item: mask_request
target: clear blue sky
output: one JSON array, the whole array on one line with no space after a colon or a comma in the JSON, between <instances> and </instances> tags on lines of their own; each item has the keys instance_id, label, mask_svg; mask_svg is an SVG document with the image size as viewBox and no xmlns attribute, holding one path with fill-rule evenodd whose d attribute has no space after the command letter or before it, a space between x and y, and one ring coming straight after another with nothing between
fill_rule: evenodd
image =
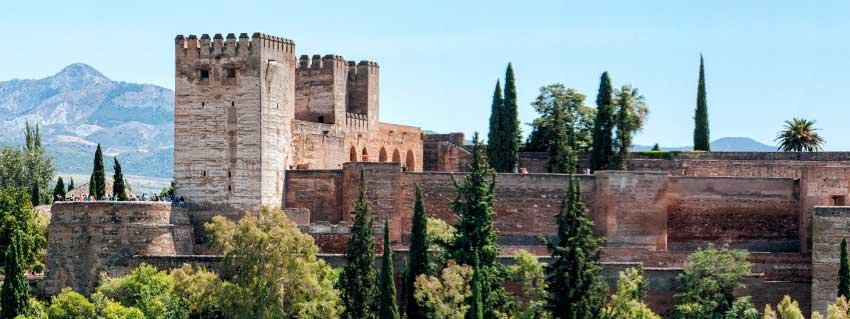
<instances>
[{"instance_id":1,"label":"clear blue sky","mask_svg":"<svg viewBox=\"0 0 850 319\"><path fill-rule=\"evenodd\" d=\"M6 1L0 10L0 28L4 34L0 64L0 79L45 77L74 62L88 63L115 80L150 83L173 88L173 39L176 34L263 32L295 40L297 54L340 54L351 60L370 59L381 65L381 120L442 132L486 132L492 91L496 78L503 78L506 64L513 61L517 75L521 122L529 122L536 116L529 104L541 86L559 81L586 94L592 106L601 71L609 70L616 85L630 84L639 88L646 97L651 113L646 128L636 137L637 144L691 145L699 53L705 54L712 139L730 136L748 136L770 145L783 120L802 116L816 121L827 141L827 150L850 150L850 101L847 92L850 85L850 1L492 1L473 3L462 1L360 1L356 3L327 1L172 1Z\"/></svg>"}]
</instances>

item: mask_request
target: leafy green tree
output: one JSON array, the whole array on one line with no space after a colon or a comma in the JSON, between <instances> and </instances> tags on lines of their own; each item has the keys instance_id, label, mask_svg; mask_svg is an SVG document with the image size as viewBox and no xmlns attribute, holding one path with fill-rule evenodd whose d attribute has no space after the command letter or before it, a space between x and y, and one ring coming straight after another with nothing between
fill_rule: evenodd
<instances>
[{"instance_id":1,"label":"leafy green tree","mask_svg":"<svg viewBox=\"0 0 850 319\"><path fill-rule=\"evenodd\" d=\"M610 168L614 157L614 128L616 124L613 97L613 90L610 77L606 70L601 76L596 102L597 108L596 113L596 117L593 123L591 163L591 169L596 170L601 170Z\"/></svg>"},{"instance_id":2,"label":"leafy green tree","mask_svg":"<svg viewBox=\"0 0 850 319\"><path fill-rule=\"evenodd\" d=\"M749 253L744 250L734 250L724 246L720 249L716 249L713 244L689 254L682 271L678 278L681 284L674 297L675 305L674 314L677 318L700 319L704 318L708 319L721 317L730 309L735 299L734 290L743 286L741 279L750 272L751 265L748 260Z\"/></svg>"},{"instance_id":3,"label":"leafy green tree","mask_svg":"<svg viewBox=\"0 0 850 319\"><path fill-rule=\"evenodd\" d=\"M89 186L92 190L96 200L102 200L106 194L105 187L106 187L102 150L100 144L98 144L95 154L93 167L92 179L94 183Z\"/></svg>"},{"instance_id":4,"label":"leafy green tree","mask_svg":"<svg viewBox=\"0 0 850 319\"><path fill-rule=\"evenodd\" d=\"M555 110L551 122L552 126L549 138L548 150L549 156L547 164L547 171L551 173L574 173L575 167L573 161L574 151L573 147L574 143L573 137L574 129L568 125L563 113L559 110Z\"/></svg>"},{"instance_id":5,"label":"leafy green tree","mask_svg":"<svg viewBox=\"0 0 850 319\"><path fill-rule=\"evenodd\" d=\"M837 297L835 303L828 306L827 311L827 319L845 319L850 318L850 306L847 299L843 297ZM815 318L815 314L813 312L812 317L813 319Z\"/></svg>"},{"instance_id":6,"label":"leafy green tree","mask_svg":"<svg viewBox=\"0 0 850 319\"><path fill-rule=\"evenodd\" d=\"M546 269L548 290L547 307L552 314L553 318L562 319L582 319L597 318L601 313L607 293L607 287L600 277L601 269L600 261L602 256L604 243L603 239L597 238L592 233L592 223L587 216L587 210L582 200L578 179L572 175L569 180L569 186L561 203L561 207L556 217L558 239L548 245L553 260Z\"/></svg>"},{"instance_id":7,"label":"leafy green tree","mask_svg":"<svg viewBox=\"0 0 850 319\"><path fill-rule=\"evenodd\" d=\"M839 264L838 283L839 281L838 290L838 297L843 297L847 298L850 294L850 258L848 258L847 243L846 238L842 240L840 247L840 257Z\"/></svg>"},{"instance_id":8,"label":"leafy green tree","mask_svg":"<svg viewBox=\"0 0 850 319\"><path fill-rule=\"evenodd\" d=\"M515 82L515 77L512 64L508 63L505 80L504 96L501 109L498 113L499 117L498 129L494 134L495 139L492 141L488 141L488 145L493 143L494 152L490 153L489 163L497 172L512 172L515 167L518 157L519 148L521 143L521 134L518 117L518 113L517 94Z\"/></svg>"},{"instance_id":9,"label":"leafy green tree","mask_svg":"<svg viewBox=\"0 0 850 319\"><path fill-rule=\"evenodd\" d=\"M174 197L175 186L175 182L176 181L172 180L167 187L163 188L160 193L161 198L162 197Z\"/></svg>"},{"instance_id":10,"label":"leafy green tree","mask_svg":"<svg viewBox=\"0 0 850 319\"><path fill-rule=\"evenodd\" d=\"M53 319L71 319L96 318L96 310L95 305L82 295L68 288L64 288L60 293L51 299L51 303L47 310L48 318Z\"/></svg>"},{"instance_id":11,"label":"leafy green tree","mask_svg":"<svg viewBox=\"0 0 850 319\"><path fill-rule=\"evenodd\" d=\"M651 311L651 310L643 301L647 284L643 276L643 271L642 267L633 267L620 272L617 287L617 291L611 297L609 302L605 307L601 317L604 319L660 319L662 318Z\"/></svg>"},{"instance_id":12,"label":"leafy green tree","mask_svg":"<svg viewBox=\"0 0 850 319\"><path fill-rule=\"evenodd\" d=\"M147 318L162 319L187 319L189 314L187 301L174 293L174 280L165 272L144 263L134 269L127 276L115 278L102 278L102 284L95 290L107 298L115 300L126 306L138 308Z\"/></svg>"},{"instance_id":13,"label":"leafy green tree","mask_svg":"<svg viewBox=\"0 0 850 319\"><path fill-rule=\"evenodd\" d=\"M351 228L351 233L345 253L346 263L341 276L339 285L344 306L343 318L351 319L364 319L375 318L378 308L377 274L373 266L375 255L374 251L373 216L366 194L365 174L361 168L359 186L359 196L355 204L355 221Z\"/></svg>"},{"instance_id":14,"label":"leafy green tree","mask_svg":"<svg viewBox=\"0 0 850 319\"><path fill-rule=\"evenodd\" d=\"M524 250L518 250L514 255L515 264L510 267L508 271L513 281L518 283L521 287L521 297L512 316L517 319L542 319L551 318L545 308L546 288L547 288L544 270L544 265L532 254Z\"/></svg>"},{"instance_id":15,"label":"leafy green tree","mask_svg":"<svg viewBox=\"0 0 850 319\"><path fill-rule=\"evenodd\" d=\"M534 109L541 115L531 123L532 130L524 147L524 151L541 152L549 150L556 129L562 129L575 132L570 145L575 144L574 148L579 152L588 152L592 146L592 134L596 112L594 108L588 107L584 104L585 96L573 89L567 88L562 84L558 83L541 87L540 92L535 101L531 103ZM554 124L556 115L560 115L562 123Z\"/></svg>"},{"instance_id":16,"label":"leafy green tree","mask_svg":"<svg viewBox=\"0 0 850 319\"><path fill-rule=\"evenodd\" d=\"M822 146L825 141L816 131L820 130L814 127L815 121L811 120L794 118L792 120L786 121L783 130L779 131L775 140L779 143L778 150L785 152L813 152L822 150Z\"/></svg>"},{"instance_id":17,"label":"leafy green tree","mask_svg":"<svg viewBox=\"0 0 850 319\"><path fill-rule=\"evenodd\" d=\"M0 147L0 188L9 187L26 189L29 192L37 188L32 185L37 184L38 191L46 191L50 189L54 174L54 167L51 158L46 155L46 150L42 144L38 127L33 128L26 123L24 134L26 142L24 146L20 148L8 146ZM39 198L50 196L46 193L37 195ZM35 196L28 196L29 199Z\"/></svg>"},{"instance_id":18,"label":"leafy green tree","mask_svg":"<svg viewBox=\"0 0 850 319\"><path fill-rule=\"evenodd\" d=\"M69 192L75 188L73 177L70 177L70 179L69 183L67 187L67 192Z\"/></svg>"},{"instance_id":19,"label":"leafy green tree","mask_svg":"<svg viewBox=\"0 0 850 319\"><path fill-rule=\"evenodd\" d=\"M64 200L66 192L64 183L62 178L60 175L57 180L56 184L53 191L53 196L54 200Z\"/></svg>"},{"instance_id":20,"label":"leafy green tree","mask_svg":"<svg viewBox=\"0 0 850 319\"><path fill-rule=\"evenodd\" d=\"M454 243L454 239L456 235L456 229L451 225L439 218L427 217L426 241L428 244L429 259L430 263L429 270L429 274L433 274L444 268L448 261L452 258L451 253L451 248Z\"/></svg>"},{"instance_id":21,"label":"leafy green tree","mask_svg":"<svg viewBox=\"0 0 850 319\"><path fill-rule=\"evenodd\" d=\"M459 265L450 260L442 270L439 277L424 275L420 275L416 278L414 295L419 305L421 305L425 314L422 318L433 319L464 319L470 307L468 300L472 294L470 284L474 272L470 265Z\"/></svg>"},{"instance_id":22,"label":"leafy green tree","mask_svg":"<svg viewBox=\"0 0 850 319\"><path fill-rule=\"evenodd\" d=\"M38 184L33 182L31 188L30 192L31 200L30 198L32 206L37 206L41 205L41 192Z\"/></svg>"},{"instance_id":23,"label":"leafy green tree","mask_svg":"<svg viewBox=\"0 0 850 319\"><path fill-rule=\"evenodd\" d=\"M91 295L92 304L93 302L96 314L95 318L100 319L146 319L145 314L139 309L135 307L127 307L106 297L100 293L95 293Z\"/></svg>"},{"instance_id":24,"label":"leafy green tree","mask_svg":"<svg viewBox=\"0 0 850 319\"><path fill-rule=\"evenodd\" d=\"M30 194L23 189L5 188L0 190L0 242L0 252L5 252L10 245L14 233L19 230L23 236L21 246L24 248L23 253L24 263L27 269L40 269L43 265L46 244L47 226L47 217L36 214L33 210L30 201Z\"/></svg>"},{"instance_id":25,"label":"leafy green tree","mask_svg":"<svg viewBox=\"0 0 850 319\"><path fill-rule=\"evenodd\" d=\"M501 85L499 80L497 80L491 103L491 112L489 122L487 152L488 158L491 162L491 166L493 161L499 159L501 150L498 148L503 145L501 129L501 122L504 104L504 100Z\"/></svg>"},{"instance_id":26,"label":"leafy green tree","mask_svg":"<svg viewBox=\"0 0 850 319\"><path fill-rule=\"evenodd\" d=\"M751 298L752 297L747 296L738 298L733 302L731 307L725 314L722 318L725 319L758 319L761 315L752 303Z\"/></svg>"},{"instance_id":27,"label":"leafy green tree","mask_svg":"<svg viewBox=\"0 0 850 319\"><path fill-rule=\"evenodd\" d=\"M338 275L332 267L316 257L318 248L311 236L301 233L296 224L288 219L282 209L261 207L258 217L253 214L246 214L237 223L217 215L206 227L212 238L213 247L220 250L224 258L222 277L228 279L222 286L223 311L226 318L241 318L246 316L254 318L338 318L340 314L340 294L333 287Z\"/></svg>"},{"instance_id":28,"label":"leafy green tree","mask_svg":"<svg viewBox=\"0 0 850 319\"><path fill-rule=\"evenodd\" d=\"M408 318L414 318L421 315L420 308L414 297L414 284L416 279L419 275L431 273L431 260L429 256L428 225L428 220L423 201L422 189L417 185L415 189L415 195L414 210L412 220L407 268L407 272L405 276L405 282L403 290L405 294L406 308L405 312Z\"/></svg>"},{"instance_id":29,"label":"leafy green tree","mask_svg":"<svg viewBox=\"0 0 850 319\"><path fill-rule=\"evenodd\" d=\"M27 237L20 228L16 228L11 232L10 242L6 249L4 257L4 279L0 293L0 318L7 319L12 319L19 315L25 315L29 313L30 287L25 275L26 269L26 251L29 250Z\"/></svg>"},{"instance_id":30,"label":"leafy green tree","mask_svg":"<svg viewBox=\"0 0 850 319\"><path fill-rule=\"evenodd\" d=\"M700 61L699 76L697 98L697 102L694 119L695 120L694 137L693 135L694 145L693 149L696 151L710 151L710 135L708 114L706 94L705 78L703 58L700 53Z\"/></svg>"},{"instance_id":31,"label":"leafy green tree","mask_svg":"<svg viewBox=\"0 0 850 319\"><path fill-rule=\"evenodd\" d=\"M123 176L122 168L116 156L114 159L114 164L113 187L112 194L117 197L117 201L127 201L128 199L126 193L125 180Z\"/></svg>"},{"instance_id":32,"label":"leafy green tree","mask_svg":"<svg viewBox=\"0 0 850 319\"><path fill-rule=\"evenodd\" d=\"M626 161L630 150L632 146L633 134L641 130L644 125L648 111L644 97L638 93L638 89L626 85L615 92L615 98L614 103L615 107L616 137L617 152L614 158L614 168L621 170L627 170L627 165Z\"/></svg>"},{"instance_id":33,"label":"leafy green tree","mask_svg":"<svg viewBox=\"0 0 850 319\"><path fill-rule=\"evenodd\" d=\"M658 143L654 144L654 145L651 150L653 152L659 152L661 151L660 147Z\"/></svg>"},{"instance_id":34,"label":"leafy green tree","mask_svg":"<svg viewBox=\"0 0 850 319\"><path fill-rule=\"evenodd\" d=\"M208 271L199 267L194 267L188 264L184 264L181 268L173 269L168 273L174 282L174 293L188 301L189 307L190 318L223 318L222 304L228 302L221 299L222 296L226 296L226 292L223 290L225 286L217 274Z\"/></svg>"},{"instance_id":35,"label":"leafy green tree","mask_svg":"<svg viewBox=\"0 0 850 319\"><path fill-rule=\"evenodd\" d=\"M399 313L396 298L396 293L393 270L392 253L389 233L390 229L388 224L388 220L385 220L384 227L384 237L382 261L381 273L379 283L380 287L379 310L379 319L399 319Z\"/></svg>"},{"instance_id":36,"label":"leafy green tree","mask_svg":"<svg viewBox=\"0 0 850 319\"><path fill-rule=\"evenodd\" d=\"M784 319L805 319L800 309L798 301L793 300L790 296L786 295L782 300L777 306L777 313L779 314L779 318Z\"/></svg>"},{"instance_id":37,"label":"leafy green tree","mask_svg":"<svg viewBox=\"0 0 850 319\"><path fill-rule=\"evenodd\" d=\"M476 132L473 137L472 158L469 165L469 170L462 184L453 178L458 197L451 201L451 206L459 221L455 226L456 236L450 251L454 260L460 264L473 265L475 272L480 272L481 280L481 294L483 299L486 318L492 318L503 309L512 305L507 295L500 286L505 270L503 266L498 260L500 248L496 241L498 235L493 219L495 215L493 208L495 180L495 174L486 161L483 149Z\"/></svg>"}]
</instances>

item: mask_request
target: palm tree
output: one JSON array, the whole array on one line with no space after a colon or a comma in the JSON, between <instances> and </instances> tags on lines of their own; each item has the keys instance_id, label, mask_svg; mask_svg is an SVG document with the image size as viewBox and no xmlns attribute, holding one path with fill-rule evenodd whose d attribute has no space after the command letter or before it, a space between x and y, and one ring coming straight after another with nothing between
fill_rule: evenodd
<instances>
[{"instance_id":1,"label":"palm tree","mask_svg":"<svg viewBox=\"0 0 850 319\"><path fill-rule=\"evenodd\" d=\"M824 142L823 138L817 133L818 129L813 127L816 121L799 118L795 118L785 121L784 129L777 133L777 137L775 141L779 142L778 150L785 152L807 152L820 151Z\"/></svg>"},{"instance_id":2,"label":"palm tree","mask_svg":"<svg viewBox=\"0 0 850 319\"><path fill-rule=\"evenodd\" d=\"M615 138L615 142L618 147L618 151L614 160L614 166L622 170L626 170L626 160L629 150L632 146L632 142L633 134L643 128L648 114L648 108L645 102L645 98L639 92L637 88L626 85L620 89L614 91L615 119L617 131Z\"/></svg>"}]
</instances>

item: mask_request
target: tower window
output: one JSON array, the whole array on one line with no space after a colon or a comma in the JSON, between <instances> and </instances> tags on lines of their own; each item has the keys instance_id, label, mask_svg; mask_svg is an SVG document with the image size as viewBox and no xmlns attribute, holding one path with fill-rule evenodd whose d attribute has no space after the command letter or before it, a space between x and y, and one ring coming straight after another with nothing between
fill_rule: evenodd
<instances>
[{"instance_id":1,"label":"tower window","mask_svg":"<svg viewBox=\"0 0 850 319\"><path fill-rule=\"evenodd\" d=\"M202 102L201 105L203 108L205 106L205 102Z\"/></svg>"},{"instance_id":2,"label":"tower window","mask_svg":"<svg viewBox=\"0 0 850 319\"><path fill-rule=\"evenodd\" d=\"M202 172L202 176L205 176L203 177L207 176L207 174L205 170L203 171Z\"/></svg>"},{"instance_id":3,"label":"tower window","mask_svg":"<svg viewBox=\"0 0 850 319\"><path fill-rule=\"evenodd\" d=\"M236 78L236 69L234 68L225 68L224 71L225 78Z\"/></svg>"},{"instance_id":4,"label":"tower window","mask_svg":"<svg viewBox=\"0 0 850 319\"><path fill-rule=\"evenodd\" d=\"M231 104L231 106L235 106L235 101L232 101Z\"/></svg>"},{"instance_id":5,"label":"tower window","mask_svg":"<svg viewBox=\"0 0 850 319\"><path fill-rule=\"evenodd\" d=\"M323 116L318 116L318 122L321 123L325 123L325 117Z\"/></svg>"},{"instance_id":6,"label":"tower window","mask_svg":"<svg viewBox=\"0 0 850 319\"><path fill-rule=\"evenodd\" d=\"M198 69L198 75L199 79L208 79L209 77L209 70L205 69Z\"/></svg>"}]
</instances>

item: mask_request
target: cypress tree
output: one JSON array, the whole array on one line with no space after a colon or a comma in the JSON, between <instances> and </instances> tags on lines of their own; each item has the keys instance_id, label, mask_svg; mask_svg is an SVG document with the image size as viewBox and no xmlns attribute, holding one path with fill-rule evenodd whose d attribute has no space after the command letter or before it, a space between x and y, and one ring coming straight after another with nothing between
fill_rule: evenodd
<instances>
[{"instance_id":1,"label":"cypress tree","mask_svg":"<svg viewBox=\"0 0 850 319\"><path fill-rule=\"evenodd\" d=\"M94 159L93 170L93 175L92 179L94 183L89 186L93 186L93 194L96 200L102 200L106 194L105 189L105 179L104 168L101 145L98 144L95 155Z\"/></svg>"},{"instance_id":2,"label":"cypress tree","mask_svg":"<svg viewBox=\"0 0 850 319\"><path fill-rule=\"evenodd\" d=\"M40 200L40 189L38 183L33 182L30 189L31 203L33 207L40 205L41 201Z\"/></svg>"},{"instance_id":3,"label":"cypress tree","mask_svg":"<svg viewBox=\"0 0 850 319\"><path fill-rule=\"evenodd\" d=\"M700 62L698 86L697 98L697 102L694 119L695 120L694 137L694 151L710 151L710 136L708 115L706 93L704 67L702 55L700 53Z\"/></svg>"},{"instance_id":4,"label":"cypress tree","mask_svg":"<svg viewBox=\"0 0 850 319\"><path fill-rule=\"evenodd\" d=\"M74 183L73 177L70 177L69 183L67 187L67 192L69 192L75 188Z\"/></svg>"},{"instance_id":5,"label":"cypress tree","mask_svg":"<svg viewBox=\"0 0 850 319\"><path fill-rule=\"evenodd\" d=\"M55 187L53 191L53 196L54 200L63 200L65 199L65 195L66 193L64 183L62 178L60 175L57 180Z\"/></svg>"},{"instance_id":6,"label":"cypress tree","mask_svg":"<svg viewBox=\"0 0 850 319\"><path fill-rule=\"evenodd\" d=\"M547 164L547 171L550 173L574 173L574 171L569 171L573 168L571 161L573 151L571 138L572 134L568 134L568 127L566 119L564 117L563 110L558 107L552 113L551 139L548 146L548 150L549 156Z\"/></svg>"},{"instance_id":7,"label":"cypress tree","mask_svg":"<svg viewBox=\"0 0 850 319\"><path fill-rule=\"evenodd\" d=\"M451 252L454 259L458 264L474 265L474 272L480 272L481 280L481 293L485 311L485 317L492 318L498 307L503 306L510 302L504 299L505 293L499 286L504 270L498 259L500 248L496 241L497 233L493 219L495 214L493 210L495 179L495 174L485 159L483 148L476 133L473 137L473 144L472 156L469 166L469 172L462 184L453 179L458 195L451 203L452 208L458 218L458 222L455 226L457 235L453 244Z\"/></svg>"},{"instance_id":8,"label":"cypress tree","mask_svg":"<svg viewBox=\"0 0 850 319\"><path fill-rule=\"evenodd\" d=\"M842 239L840 247L840 254L838 280L839 284L838 289L838 297L844 296L846 299L850 294L850 260L848 257L847 247L847 243L846 239Z\"/></svg>"},{"instance_id":9,"label":"cypress tree","mask_svg":"<svg viewBox=\"0 0 850 319\"><path fill-rule=\"evenodd\" d=\"M518 112L517 95L514 72L511 63L509 63L506 72L503 105L501 113L500 127L500 133L501 137L499 141L500 145L495 146L500 149L498 157L494 163L493 168L498 172L512 172L516 164L521 143L521 135L520 124L518 118Z\"/></svg>"},{"instance_id":10,"label":"cypress tree","mask_svg":"<svg viewBox=\"0 0 850 319\"><path fill-rule=\"evenodd\" d=\"M9 244L6 250L4 258L4 271L5 277L0 294L0 318L5 319L11 319L23 314L27 314L29 307L29 284L25 277L25 235L19 226L15 225L12 231Z\"/></svg>"},{"instance_id":11,"label":"cypress tree","mask_svg":"<svg viewBox=\"0 0 850 319\"><path fill-rule=\"evenodd\" d=\"M120 164L116 156L114 160L113 192L113 195L116 196L118 201L127 201L125 182Z\"/></svg>"},{"instance_id":12,"label":"cypress tree","mask_svg":"<svg viewBox=\"0 0 850 319\"><path fill-rule=\"evenodd\" d=\"M596 170L610 169L611 161L614 155L613 142L613 129L615 125L613 99L613 90L610 78L607 70L601 76L596 102L597 106L597 112L592 133L593 139L591 157L591 169Z\"/></svg>"},{"instance_id":13,"label":"cypress tree","mask_svg":"<svg viewBox=\"0 0 850 319\"><path fill-rule=\"evenodd\" d=\"M429 244L426 237L427 231L427 219L422 197L423 197L421 188L417 185L415 189L415 199L410 238L410 243L406 276L404 289L406 304L406 310L407 318L418 318L422 316L420 308L414 297L414 283L417 276L430 273L430 259L428 251Z\"/></svg>"},{"instance_id":14,"label":"cypress tree","mask_svg":"<svg viewBox=\"0 0 850 319\"><path fill-rule=\"evenodd\" d=\"M388 220L385 220L384 227L384 240L382 261L380 281L380 300L379 319L399 319L399 313L396 301L396 292L393 274L392 252L391 250Z\"/></svg>"},{"instance_id":15,"label":"cypress tree","mask_svg":"<svg viewBox=\"0 0 850 319\"><path fill-rule=\"evenodd\" d=\"M503 98L501 85L499 79L497 81L493 95L491 107L491 112L489 122L487 149L488 159L492 166L495 160L500 159L499 146L503 145L501 127L500 122L501 122L504 99Z\"/></svg>"},{"instance_id":16,"label":"cypress tree","mask_svg":"<svg viewBox=\"0 0 850 319\"><path fill-rule=\"evenodd\" d=\"M481 271L476 270L473 272L473 276L471 286L472 293L471 298L469 313L466 318L475 319L484 319L484 305L482 293L482 288ZM474 262L474 269L478 269L480 268L478 256L476 254Z\"/></svg>"},{"instance_id":17,"label":"cypress tree","mask_svg":"<svg viewBox=\"0 0 850 319\"><path fill-rule=\"evenodd\" d=\"M94 198L95 194L95 190L96 186L95 183L94 174L93 172L90 176L88 191L90 196L93 198Z\"/></svg>"},{"instance_id":18,"label":"cypress tree","mask_svg":"<svg viewBox=\"0 0 850 319\"><path fill-rule=\"evenodd\" d=\"M587 211L582 201L579 183L575 176L571 176L569 180L569 187L562 201L560 209L556 217L558 228L558 239L554 242L550 242L548 246L554 261L546 267L547 279L547 307L555 319L584 319L597 318L604 304L607 293L606 286L600 277L601 267L600 261L602 252L603 241L593 236L592 231L592 223L587 216Z\"/></svg>"},{"instance_id":19,"label":"cypress tree","mask_svg":"<svg viewBox=\"0 0 850 319\"><path fill-rule=\"evenodd\" d=\"M352 319L372 319L377 318L377 274L373 265L375 259L373 229L373 216L367 200L365 178L365 174L361 168L359 186L359 196L355 204L355 219L351 229L351 233L345 253L346 264L343 269L340 280L341 299L345 308L343 312L343 318Z\"/></svg>"}]
</instances>

